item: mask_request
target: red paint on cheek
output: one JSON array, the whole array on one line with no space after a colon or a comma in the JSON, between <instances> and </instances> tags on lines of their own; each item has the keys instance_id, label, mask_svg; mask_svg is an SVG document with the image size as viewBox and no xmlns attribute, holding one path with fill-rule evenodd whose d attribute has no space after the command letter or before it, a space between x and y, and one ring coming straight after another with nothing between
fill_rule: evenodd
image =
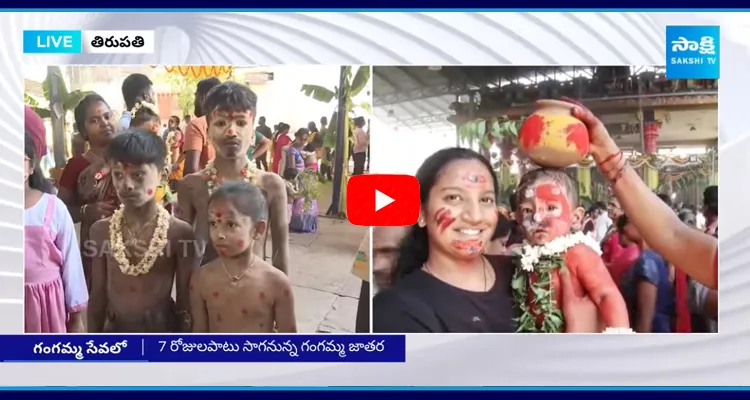
<instances>
[{"instance_id":1,"label":"red paint on cheek","mask_svg":"<svg viewBox=\"0 0 750 400\"><path fill-rule=\"evenodd\" d=\"M586 126L581 123L574 123L566 126L566 142L568 145L573 144L581 156L585 156L588 154L589 146L589 135Z\"/></svg>"},{"instance_id":2,"label":"red paint on cheek","mask_svg":"<svg viewBox=\"0 0 750 400\"><path fill-rule=\"evenodd\" d=\"M456 240L451 242L451 246L456 250L463 253L472 254L481 254L484 248L484 244L482 240L476 239L471 240Z\"/></svg>"},{"instance_id":3,"label":"red paint on cheek","mask_svg":"<svg viewBox=\"0 0 750 400\"><path fill-rule=\"evenodd\" d=\"M219 292L213 292L213 294L212 294L214 298L218 298L219 296Z\"/></svg>"},{"instance_id":4,"label":"red paint on cheek","mask_svg":"<svg viewBox=\"0 0 750 400\"><path fill-rule=\"evenodd\" d=\"M435 214L435 221L438 226L440 233L444 232L456 219L452 217L451 211L445 208L440 208Z\"/></svg>"},{"instance_id":5,"label":"red paint on cheek","mask_svg":"<svg viewBox=\"0 0 750 400\"><path fill-rule=\"evenodd\" d=\"M248 315L249 311L247 309L243 308L241 311L242 314L246 316Z\"/></svg>"},{"instance_id":6,"label":"red paint on cheek","mask_svg":"<svg viewBox=\"0 0 750 400\"><path fill-rule=\"evenodd\" d=\"M152 189L148 189L147 192L148 195L152 195L153 194L153 190Z\"/></svg>"},{"instance_id":7,"label":"red paint on cheek","mask_svg":"<svg viewBox=\"0 0 750 400\"><path fill-rule=\"evenodd\" d=\"M228 136L234 136L234 132L233 129L229 128L229 130L228 128L225 134Z\"/></svg>"},{"instance_id":8,"label":"red paint on cheek","mask_svg":"<svg viewBox=\"0 0 750 400\"><path fill-rule=\"evenodd\" d=\"M290 297L291 293L289 289L285 289L283 292L284 296L288 298Z\"/></svg>"},{"instance_id":9,"label":"red paint on cheek","mask_svg":"<svg viewBox=\"0 0 750 400\"><path fill-rule=\"evenodd\" d=\"M542 136L545 130L546 120L545 122L544 117L538 114L533 114L524 122L519 131L520 144L522 148L527 149L537 146L541 141Z\"/></svg>"},{"instance_id":10,"label":"red paint on cheek","mask_svg":"<svg viewBox=\"0 0 750 400\"><path fill-rule=\"evenodd\" d=\"M244 245L244 241L240 240L237 243L237 244L239 247L243 247Z\"/></svg>"},{"instance_id":11,"label":"red paint on cheek","mask_svg":"<svg viewBox=\"0 0 750 400\"><path fill-rule=\"evenodd\" d=\"M260 292L259 294L259 298L260 300L264 300L265 298L265 294L264 292Z\"/></svg>"}]
</instances>

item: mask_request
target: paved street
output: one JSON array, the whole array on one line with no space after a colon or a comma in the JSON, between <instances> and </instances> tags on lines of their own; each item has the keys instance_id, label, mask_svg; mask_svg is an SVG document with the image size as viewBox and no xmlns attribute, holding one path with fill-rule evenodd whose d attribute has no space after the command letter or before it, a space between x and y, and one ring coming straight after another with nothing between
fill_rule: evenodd
<instances>
[{"instance_id":1,"label":"paved street","mask_svg":"<svg viewBox=\"0 0 750 400\"><path fill-rule=\"evenodd\" d=\"M295 303L298 331L302 333L323 332L327 333L354 332L357 306L362 281L352 275L351 270L355 256L368 228L351 225L347 220L320 217L318 232L305 234L290 233L291 280L294 286ZM324 214L330 204L332 183L321 184L319 207L320 213ZM267 255L271 254L270 241Z\"/></svg>"},{"instance_id":2,"label":"paved street","mask_svg":"<svg viewBox=\"0 0 750 400\"><path fill-rule=\"evenodd\" d=\"M354 332L357 304L362 281L350 274L355 255L364 236L366 228L354 226L345 221L327 218L320 218L318 233L311 234L290 234L291 279L294 286L295 303L298 331L307 333L316 332Z\"/></svg>"}]
</instances>

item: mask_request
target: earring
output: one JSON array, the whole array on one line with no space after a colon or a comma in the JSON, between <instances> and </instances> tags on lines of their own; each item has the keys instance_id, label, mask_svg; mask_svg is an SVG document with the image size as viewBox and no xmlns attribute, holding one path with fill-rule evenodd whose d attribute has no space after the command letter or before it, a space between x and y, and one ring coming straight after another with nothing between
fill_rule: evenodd
<instances>
[{"instance_id":1,"label":"earring","mask_svg":"<svg viewBox=\"0 0 750 400\"><path fill-rule=\"evenodd\" d=\"M423 217L420 216L418 220L418 226L423 228L427 225L426 224Z\"/></svg>"}]
</instances>

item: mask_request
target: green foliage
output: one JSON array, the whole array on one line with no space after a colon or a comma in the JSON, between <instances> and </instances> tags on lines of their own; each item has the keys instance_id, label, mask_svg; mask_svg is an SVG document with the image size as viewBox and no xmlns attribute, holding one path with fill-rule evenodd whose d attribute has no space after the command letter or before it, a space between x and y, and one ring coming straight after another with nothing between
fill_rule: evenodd
<instances>
[{"instance_id":1,"label":"green foliage","mask_svg":"<svg viewBox=\"0 0 750 400\"><path fill-rule=\"evenodd\" d=\"M369 113L371 112L371 105L366 102L354 104L353 98L362 92L369 82L371 75L371 68L367 66L361 66L352 74L352 66L344 66L342 73L344 77L344 88L335 87L330 89L317 85L302 85L300 91L307 96L324 103L329 103L343 96L347 115L344 126L348 138L343 149L338 149L343 153L344 165L335 168L343 167L342 183L342 194L340 200L341 209L345 209L346 199L346 186L348 171L349 147L354 143L353 126L353 119L356 115L355 109L359 107ZM323 142L324 147L336 148L336 140L338 133L338 104L335 104L333 113L330 119ZM333 160L323 160L329 163Z\"/></svg>"},{"instance_id":2,"label":"green foliage","mask_svg":"<svg viewBox=\"0 0 750 400\"><path fill-rule=\"evenodd\" d=\"M556 303L552 282L554 270L564 268L563 257L559 256L541 258L534 266L534 271L530 273L525 271L521 268L519 256L515 272L511 282L515 302L521 311L520 316L516 319L518 332L535 333L562 333L564 328L564 320L562 312ZM533 293L533 300L529 302L528 293Z\"/></svg>"},{"instance_id":3,"label":"green foliage","mask_svg":"<svg viewBox=\"0 0 750 400\"><path fill-rule=\"evenodd\" d=\"M182 115L190 115L194 112L195 94L195 89L200 79L192 77L188 77L175 73L162 73L157 78L158 81L168 84L172 92L177 94L177 104L181 111Z\"/></svg>"},{"instance_id":4,"label":"green foliage","mask_svg":"<svg viewBox=\"0 0 750 400\"><path fill-rule=\"evenodd\" d=\"M59 91L57 100L62 107L64 114L75 109L75 108L85 96L91 93L90 91L75 90L71 92L68 91L60 66L48 67L48 73L42 85L45 100L51 103L51 87L55 84ZM42 119L51 118L52 115L49 107L46 108L40 105L39 102L28 94L24 94L24 102L32 108Z\"/></svg>"},{"instance_id":5,"label":"green foliage","mask_svg":"<svg viewBox=\"0 0 750 400\"><path fill-rule=\"evenodd\" d=\"M299 191L298 194L300 197L304 197L304 202L303 207L304 211L308 211L312 205L312 201L320 199L320 191L319 174L315 171L308 171L306 170L297 175L297 183Z\"/></svg>"},{"instance_id":6,"label":"green foliage","mask_svg":"<svg viewBox=\"0 0 750 400\"><path fill-rule=\"evenodd\" d=\"M477 119L468 122L460 126L458 134L461 140L469 144L480 143L484 149L489 149L496 140L508 137L512 138L517 141L517 135L523 120L511 120L506 116L502 116L491 120Z\"/></svg>"}]
</instances>

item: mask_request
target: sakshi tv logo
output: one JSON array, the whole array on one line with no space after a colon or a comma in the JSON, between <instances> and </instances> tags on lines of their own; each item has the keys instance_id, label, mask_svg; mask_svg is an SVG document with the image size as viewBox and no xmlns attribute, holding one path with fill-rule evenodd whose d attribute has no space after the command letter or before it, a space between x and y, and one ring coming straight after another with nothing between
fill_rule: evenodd
<instances>
[{"instance_id":1,"label":"sakshi tv logo","mask_svg":"<svg viewBox=\"0 0 750 400\"><path fill-rule=\"evenodd\" d=\"M666 26L666 79L718 79L720 74L720 26Z\"/></svg>"}]
</instances>

